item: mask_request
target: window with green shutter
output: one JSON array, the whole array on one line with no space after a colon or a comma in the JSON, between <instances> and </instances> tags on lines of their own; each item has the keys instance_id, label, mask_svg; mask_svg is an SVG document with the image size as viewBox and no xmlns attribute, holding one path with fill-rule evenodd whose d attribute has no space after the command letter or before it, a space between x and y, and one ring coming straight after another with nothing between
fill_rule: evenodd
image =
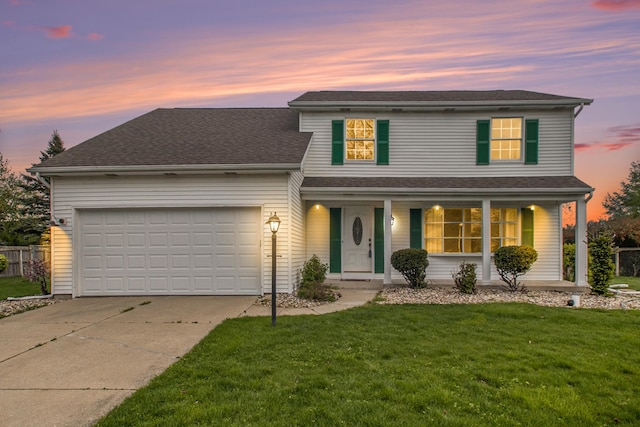
<instances>
[{"instance_id":1,"label":"window with green shutter","mask_svg":"<svg viewBox=\"0 0 640 427\"><path fill-rule=\"evenodd\" d=\"M371 162L375 161L377 165L389 165L389 120L378 120L370 118L348 118L344 120L332 120L332 165L343 165L345 161L367 161Z\"/></svg>"}]
</instances>

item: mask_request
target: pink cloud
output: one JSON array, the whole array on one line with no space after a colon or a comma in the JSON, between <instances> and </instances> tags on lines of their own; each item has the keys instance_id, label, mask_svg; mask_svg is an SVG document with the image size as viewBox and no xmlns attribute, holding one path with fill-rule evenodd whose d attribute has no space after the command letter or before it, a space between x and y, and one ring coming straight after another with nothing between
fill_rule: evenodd
<instances>
[{"instance_id":1,"label":"pink cloud","mask_svg":"<svg viewBox=\"0 0 640 427\"><path fill-rule=\"evenodd\" d=\"M62 38L70 38L72 35L71 31L73 26L67 25L62 26L54 27L45 27L42 29L46 32L47 37L55 39Z\"/></svg>"},{"instance_id":2,"label":"pink cloud","mask_svg":"<svg viewBox=\"0 0 640 427\"><path fill-rule=\"evenodd\" d=\"M606 151L615 151L620 150L629 146L633 144L629 143L626 143L621 142L617 143L606 143L601 145L602 147L606 149Z\"/></svg>"},{"instance_id":3,"label":"pink cloud","mask_svg":"<svg viewBox=\"0 0 640 427\"><path fill-rule=\"evenodd\" d=\"M625 126L617 126L609 128L608 131L614 134L614 137L618 139L621 143L625 143L630 144L640 142L640 123L635 125Z\"/></svg>"},{"instance_id":4,"label":"pink cloud","mask_svg":"<svg viewBox=\"0 0 640 427\"><path fill-rule=\"evenodd\" d=\"M608 136L606 141L600 141L593 143L578 143L574 145L575 151L585 152L595 149L603 149L610 152L621 150L640 143L640 124L628 125L616 126L608 128L607 131L611 136Z\"/></svg>"},{"instance_id":5,"label":"pink cloud","mask_svg":"<svg viewBox=\"0 0 640 427\"><path fill-rule=\"evenodd\" d=\"M71 25L53 26L48 26L44 27L38 26L22 26L17 24L13 21L2 21L2 25L19 30L24 31L39 32L44 33L47 38L54 39L65 39L69 38L80 39L84 39L94 41L100 40L104 38L103 34L91 33L85 36L79 35L73 32Z\"/></svg>"},{"instance_id":6,"label":"pink cloud","mask_svg":"<svg viewBox=\"0 0 640 427\"><path fill-rule=\"evenodd\" d=\"M594 0L591 4L594 8L606 11L611 11L615 12L630 9L636 8L640 8L640 0Z\"/></svg>"}]
</instances>

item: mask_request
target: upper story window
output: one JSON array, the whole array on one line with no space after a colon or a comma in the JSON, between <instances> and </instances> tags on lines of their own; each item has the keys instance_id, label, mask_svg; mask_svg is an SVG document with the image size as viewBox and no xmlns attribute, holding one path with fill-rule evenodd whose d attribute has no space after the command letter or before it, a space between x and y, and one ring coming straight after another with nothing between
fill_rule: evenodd
<instances>
[{"instance_id":1,"label":"upper story window","mask_svg":"<svg viewBox=\"0 0 640 427\"><path fill-rule=\"evenodd\" d=\"M367 160L371 161L375 160L375 119L353 119L348 118L346 121L346 160Z\"/></svg>"},{"instance_id":2,"label":"upper story window","mask_svg":"<svg viewBox=\"0 0 640 427\"><path fill-rule=\"evenodd\" d=\"M522 136L522 118L493 118L491 121L491 160L520 160L521 156Z\"/></svg>"},{"instance_id":3,"label":"upper story window","mask_svg":"<svg viewBox=\"0 0 640 427\"><path fill-rule=\"evenodd\" d=\"M390 144L389 131L389 120L384 120L369 118L348 118L344 120L332 120L331 125L331 165L343 165L346 160L355 163L359 161L375 162L376 165L389 165L390 153L389 148Z\"/></svg>"},{"instance_id":4,"label":"upper story window","mask_svg":"<svg viewBox=\"0 0 640 427\"><path fill-rule=\"evenodd\" d=\"M476 165L488 165L505 161L520 161L527 165L538 165L539 149L539 119L532 119L495 117L491 119L481 119L476 122Z\"/></svg>"}]
</instances>

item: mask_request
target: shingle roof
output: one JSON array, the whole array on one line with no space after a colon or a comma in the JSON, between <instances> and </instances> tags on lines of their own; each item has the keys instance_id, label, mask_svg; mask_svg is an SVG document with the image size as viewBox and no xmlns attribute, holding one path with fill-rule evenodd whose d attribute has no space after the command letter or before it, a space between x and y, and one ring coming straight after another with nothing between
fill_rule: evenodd
<instances>
[{"instance_id":1,"label":"shingle roof","mask_svg":"<svg viewBox=\"0 0 640 427\"><path fill-rule=\"evenodd\" d=\"M591 187L574 176L527 176L525 177L377 177L371 178L349 177L305 177L302 186L302 190L324 188L341 189L406 189L432 191L463 189L478 190L486 189L497 190L525 190L529 189L544 190L560 190L583 192L592 191Z\"/></svg>"},{"instance_id":2,"label":"shingle roof","mask_svg":"<svg viewBox=\"0 0 640 427\"><path fill-rule=\"evenodd\" d=\"M455 102L466 103L489 102L493 101L498 102L538 101L545 102L566 102L578 104L583 103L587 104L593 101L589 99L578 98L521 90L488 90L486 91L313 91L307 92L289 103L289 105L294 106L305 104L324 103L358 103L362 102L423 103L446 103Z\"/></svg>"},{"instance_id":3,"label":"shingle roof","mask_svg":"<svg viewBox=\"0 0 640 427\"><path fill-rule=\"evenodd\" d=\"M183 165L300 164L313 134L299 132L298 113L288 108L213 109L205 108L179 108L175 109L156 109L84 142L36 166L34 171L41 171L45 168L72 167L106 167L152 165L160 166Z\"/></svg>"}]
</instances>

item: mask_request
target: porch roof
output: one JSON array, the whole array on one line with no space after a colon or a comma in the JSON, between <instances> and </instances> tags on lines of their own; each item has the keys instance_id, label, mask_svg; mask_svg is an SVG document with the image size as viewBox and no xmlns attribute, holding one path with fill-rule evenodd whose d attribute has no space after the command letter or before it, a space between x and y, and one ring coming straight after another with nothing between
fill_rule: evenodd
<instances>
[{"instance_id":1,"label":"porch roof","mask_svg":"<svg viewBox=\"0 0 640 427\"><path fill-rule=\"evenodd\" d=\"M449 194L454 195L511 195L580 197L595 190L590 186L574 176L523 176L521 177L305 177L301 189L302 195L361 194L420 195L435 195L440 196Z\"/></svg>"}]
</instances>

